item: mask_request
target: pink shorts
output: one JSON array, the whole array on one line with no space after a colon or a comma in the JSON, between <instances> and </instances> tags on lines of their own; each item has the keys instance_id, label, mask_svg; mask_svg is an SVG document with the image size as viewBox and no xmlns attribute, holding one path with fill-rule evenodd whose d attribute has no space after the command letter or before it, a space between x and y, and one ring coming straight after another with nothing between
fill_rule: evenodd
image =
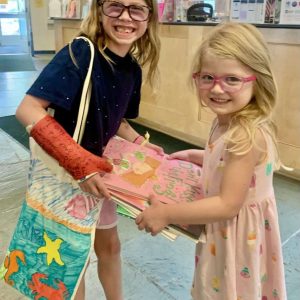
<instances>
[{"instance_id":1,"label":"pink shorts","mask_svg":"<svg viewBox=\"0 0 300 300\"><path fill-rule=\"evenodd\" d=\"M98 220L96 226L97 229L108 229L112 228L116 226L118 222L118 219L116 210L117 206L115 202L111 200L104 199L103 202L102 207L100 211Z\"/></svg>"}]
</instances>

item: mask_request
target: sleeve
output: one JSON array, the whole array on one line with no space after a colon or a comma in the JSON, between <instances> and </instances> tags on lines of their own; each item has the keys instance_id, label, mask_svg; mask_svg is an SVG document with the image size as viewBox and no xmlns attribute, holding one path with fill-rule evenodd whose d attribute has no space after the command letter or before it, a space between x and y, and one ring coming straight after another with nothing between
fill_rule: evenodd
<instances>
[{"instance_id":1,"label":"sleeve","mask_svg":"<svg viewBox=\"0 0 300 300\"><path fill-rule=\"evenodd\" d=\"M27 94L49 101L53 105L63 108L67 110L71 110L72 106L80 99L83 83L87 72L87 68L90 60L90 51L88 43L82 40L74 40L72 43L72 50L78 66L77 68L73 62L70 55L68 45L58 52L52 60L43 70L36 80L26 93Z\"/></svg>"},{"instance_id":2,"label":"sleeve","mask_svg":"<svg viewBox=\"0 0 300 300\"><path fill-rule=\"evenodd\" d=\"M126 111L124 118L130 119L134 119L138 117L139 113L139 108L141 97L142 74L142 71L140 66L138 64L136 75L135 85L133 87L132 97L131 98Z\"/></svg>"}]
</instances>

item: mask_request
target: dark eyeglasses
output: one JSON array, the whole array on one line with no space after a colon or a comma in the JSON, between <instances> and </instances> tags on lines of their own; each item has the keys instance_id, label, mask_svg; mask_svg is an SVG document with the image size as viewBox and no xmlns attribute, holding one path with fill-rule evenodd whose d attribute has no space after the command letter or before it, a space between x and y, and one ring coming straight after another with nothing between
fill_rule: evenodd
<instances>
[{"instance_id":1,"label":"dark eyeglasses","mask_svg":"<svg viewBox=\"0 0 300 300\"><path fill-rule=\"evenodd\" d=\"M243 88L244 83L254 81L257 79L254 75L247 77L240 77L232 75L227 75L219 77L210 74L198 72L193 74L193 77L198 88L204 90L208 90L212 89L215 85L217 83L220 85L224 92L234 93L239 91Z\"/></svg>"},{"instance_id":2,"label":"dark eyeglasses","mask_svg":"<svg viewBox=\"0 0 300 300\"><path fill-rule=\"evenodd\" d=\"M151 10L148 6L132 4L133 5L125 5L120 2L114 1L106 1L102 2L100 1L99 0L98 5L102 7L102 10L103 14L109 17L113 18L117 18L121 16L123 14L124 10L127 10L129 15L132 20L141 22L144 21L148 20L149 16L150 16Z\"/></svg>"}]
</instances>

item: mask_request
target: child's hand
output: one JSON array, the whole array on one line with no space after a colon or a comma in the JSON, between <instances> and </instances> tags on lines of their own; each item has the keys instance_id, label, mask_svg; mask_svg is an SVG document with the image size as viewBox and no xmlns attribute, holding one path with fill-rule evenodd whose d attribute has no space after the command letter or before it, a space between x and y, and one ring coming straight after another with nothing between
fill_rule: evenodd
<instances>
[{"instance_id":1,"label":"child's hand","mask_svg":"<svg viewBox=\"0 0 300 300\"><path fill-rule=\"evenodd\" d=\"M100 173L98 173L88 179L80 183L79 184L80 188L85 192L87 192L99 198L100 198L104 197L108 199L111 197L109 192L103 181L101 176Z\"/></svg>"},{"instance_id":2,"label":"child's hand","mask_svg":"<svg viewBox=\"0 0 300 300\"><path fill-rule=\"evenodd\" d=\"M150 232L153 237L157 234L168 225L167 214L166 210L167 206L167 205L162 203L156 199L152 196L150 196L149 201L150 206L137 216L135 221L138 226L139 231L140 230L145 230L146 232Z\"/></svg>"},{"instance_id":3,"label":"child's hand","mask_svg":"<svg viewBox=\"0 0 300 300\"><path fill-rule=\"evenodd\" d=\"M177 159L186 161L202 166L203 162L203 160L204 150L196 149L187 149L189 150L185 150L173 153L168 156L168 159Z\"/></svg>"},{"instance_id":4,"label":"child's hand","mask_svg":"<svg viewBox=\"0 0 300 300\"><path fill-rule=\"evenodd\" d=\"M163 148L155 144L149 143L149 142L145 144L145 147L155 150L158 154L163 156L164 155L164 151Z\"/></svg>"},{"instance_id":5,"label":"child's hand","mask_svg":"<svg viewBox=\"0 0 300 300\"><path fill-rule=\"evenodd\" d=\"M169 159L177 159L186 161L190 161L190 154L191 150L185 150L181 151L175 152L169 155L168 158Z\"/></svg>"}]
</instances>

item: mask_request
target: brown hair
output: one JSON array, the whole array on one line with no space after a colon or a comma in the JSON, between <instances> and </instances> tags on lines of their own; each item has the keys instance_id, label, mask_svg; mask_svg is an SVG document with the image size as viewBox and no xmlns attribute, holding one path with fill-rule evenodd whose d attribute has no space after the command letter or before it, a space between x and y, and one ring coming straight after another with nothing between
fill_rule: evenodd
<instances>
[{"instance_id":1,"label":"brown hair","mask_svg":"<svg viewBox=\"0 0 300 300\"><path fill-rule=\"evenodd\" d=\"M148 27L144 35L136 41L133 44L130 50L130 54L134 57L141 66L148 66L147 79L151 84L153 84L157 70L160 50L160 41L158 35L158 22L157 5L155 0L145 0L146 4L150 7L151 13L148 22ZM104 50L106 46L106 41L107 37L101 22L101 8L97 0L92 0L90 10L88 15L82 22L79 35L84 35L91 39L92 42L96 44L104 57L109 61L108 57L105 55Z\"/></svg>"}]
</instances>

